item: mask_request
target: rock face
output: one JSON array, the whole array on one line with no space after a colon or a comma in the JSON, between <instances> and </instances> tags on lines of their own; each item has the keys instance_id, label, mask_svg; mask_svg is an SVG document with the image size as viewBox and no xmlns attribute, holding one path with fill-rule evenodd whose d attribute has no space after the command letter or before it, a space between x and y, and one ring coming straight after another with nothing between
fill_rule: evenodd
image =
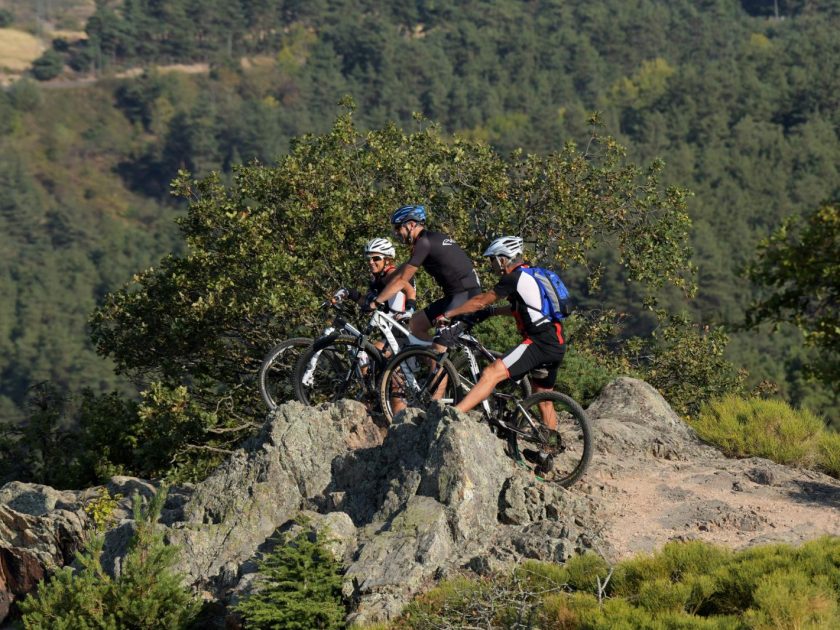
<instances>
[{"instance_id":1,"label":"rock face","mask_svg":"<svg viewBox=\"0 0 840 630\"><path fill-rule=\"evenodd\" d=\"M209 598L231 603L253 588L257 558L275 544L273 534L295 527L294 519L303 512L314 529L328 527L334 552L346 568L344 593L354 603L353 622L392 618L412 595L435 580L462 569L485 573L528 558L559 561L591 548L613 561L637 551L651 551L668 540L694 538L740 546L776 540L795 542L827 533L840 535L840 483L819 474L794 470L762 460L730 460L700 441L650 385L624 377L611 383L589 410L597 449L587 475L569 491L534 479L507 455L504 444L478 419L441 406L405 412L383 438L361 404L347 402L314 410L292 402L279 408L262 430L202 483L170 489L161 522L169 540L182 550L179 568L188 583ZM60 493L44 487L9 484L0 490L0 606L32 587L36 581L68 561L85 536L84 493ZM106 568L117 573L134 525L125 502L121 522L106 539ZM151 493L155 487L142 480L114 478L111 491Z\"/></svg>"},{"instance_id":2,"label":"rock face","mask_svg":"<svg viewBox=\"0 0 840 630\"><path fill-rule=\"evenodd\" d=\"M47 575L73 560L75 552L83 543L88 520L77 493L57 491L47 486L12 482L0 488L0 622L6 617L13 601L30 590Z\"/></svg>"}]
</instances>

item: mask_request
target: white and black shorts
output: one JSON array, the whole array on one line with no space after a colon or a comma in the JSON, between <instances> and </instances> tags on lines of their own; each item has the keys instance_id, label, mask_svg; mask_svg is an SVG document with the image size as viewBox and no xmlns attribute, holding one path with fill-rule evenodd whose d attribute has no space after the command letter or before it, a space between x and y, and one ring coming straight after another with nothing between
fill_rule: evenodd
<instances>
[{"instance_id":1,"label":"white and black shorts","mask_svg":"<svg viewBox=\"0 0 840 630\"><path fill-rule=\"evenodd\" d=\"M556 380L557 372L562 362L565 352L565 345L562 341L562 328L559 323L555 323L544 333L527 338L501 358L507 370L510 379L519 380L528 373L538 368L547 370L547 374L532 375L532 383L540 387L552 388Z\"/></svg>"}]
</instances>

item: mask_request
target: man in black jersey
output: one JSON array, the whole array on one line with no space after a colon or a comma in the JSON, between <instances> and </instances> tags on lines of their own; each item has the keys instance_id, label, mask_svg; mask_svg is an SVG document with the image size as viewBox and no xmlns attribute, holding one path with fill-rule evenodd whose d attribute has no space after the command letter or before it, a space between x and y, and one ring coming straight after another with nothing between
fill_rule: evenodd
<instances>
[{"instance_id":1,"label":"man in black jersey","mask_svg":"<svg viewBox=\"0 0 840 630\"><path fill-rule=\"evenodd\" d=\"M454 407L464 412L471 410L489 396L497 384L509 378L516 381L535 368L542 368L548 372L536 379L532 373L531 382L535 391L548 391L552 389L565 352L565 342L561 323L547 318L542 312L542 298L538 283L533 276L521 270L528 266L523 259L523 241L520 237L507 236L494 240L483 255L489 258L491 268L502 277L494 288L444 312L442 316L446 319L470 319L477 322L496 314L513 315L523 338L522 343L486 368L475 387ZM552 430L557 428L557 419L551 404L540 407L544 424ZM505 297L510 304L496 308L492 303Z\"/></svg>"},{"instance_id":2,"label":"man in black jersey","mask_svg":"<svg viewBox=\"0 0 840 630\"><path fill-rule=\"evenodd\" d=\"M383 304L395 294L404 283L411 280L421 266L431 275L443 290L444 297L434 302L424 309L415 313L410 322L412 334L422 339L432 339L428 332L434 320L447 310L455 308L481 293L480 283L472 262L465 252L448 235L425 229L426 213L423 205L408 205L398 209L392 214L391 221L395 234L405 243L412 246L412 254L408 261L399 267L390 279L387 285L372 302L374 306Z\"/></svg>"}]
</instances>

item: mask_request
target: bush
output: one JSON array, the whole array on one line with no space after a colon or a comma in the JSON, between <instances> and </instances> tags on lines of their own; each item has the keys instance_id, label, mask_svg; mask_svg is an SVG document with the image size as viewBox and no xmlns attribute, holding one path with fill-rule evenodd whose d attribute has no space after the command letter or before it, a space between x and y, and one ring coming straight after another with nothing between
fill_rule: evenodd
<instances>
[{"instance_id":1,"label":"bush","mask_svg":"<svg viewBox=\"0 0 840 630\"><path fill-rule=\"evenodd\" d=\"M489 627L534 627L558 629L634 629L829 628L840 627L840 538L823 538L796 548L786 545L767 545L736 553L699 542L667 544L659 553L630 559L615 566L612 578L599 595L595 584L600 576L602 587L609 572L607 563L592 553L575 558L563 565L527 561L511 575L499 575L491 579L449 581L417 598L389 628L407 629L452 629L466 626ZM503 622L513 620L509 613L516 612L516 624Z\"/></svg>"},{"instance_id":2,"label":"bush","mask_svg":"<svg viewBox=\"0 0 840 630\"><path fill-rule=\"evenodd\" d=\"M66 566L20 604L23 626L28 630L74 630L80 628L188 628L197 614L198 603L181 585L181 578L171 571L177 550L164 544L162 535L156 531L155 523L160 514L166 492L162 488L144 510L141 501L136 495L134 513L136 528L129 552L124 559L120 576L112 579L101 565L104 536L94 536L86 552L77 554L78 571Z\"/></svg>"},{"instance_id":3,"label":"bush","mask_svg":"<svg viewBox=\"0 0 840 630\"><path fill-rule=\"evenodd\" d=\"M0 8L0 28L5 28L11 25L14 20L14 17L11 12L6 9Z\"/></svg>"},{"instance_id":4,"label":"bush","mask_svg":"<svg viewBox=\"0 0 840 630\"><path fill-rule=\"evenodd\" d=\"M840 479L840 436L827 430L821 420L807 410L796 410L783 401L741 397L730 395L704 406L696 420L688 420L702 438L718 446L728 455L737 457L760 456L780 463L818 469Z\"/></svg>"},{"instance_id":5,"label":"bush","mask_svg":"<svg viewBox=\"0 0 840 630\"><path fill-rule=\"evenodd\" d=\"M23 78L12 84L8 91L11 103L15 109L21 112L31 112L38 109L41 105L42 101L42 96L38 85L33 81L27 78Z\"/></svg>"},{"instance_id":6,"label":"bush","mask_svg":"<svg viewBox=\"0 0 840 630\"><path fill-rule=\"evenodd\" d=\"M722 328L701 328L684 315L670 316L661 311L657 317L662 324L648 340L634 339L629 348L628 357L631 364L642 378L660 391L675 411L686 417L694 417L703 404L718 397L741 391L744 375L738 373L724 355L729 338Z\"/></svg>"},{"instance_id":7,"label":"bush","mask_svg":"<svg viewBox=\"0 0 840 630\"><path fill-rule=\"evenodd\" d=\"M259 563L260 575L257 584L257 591L239 603L235 608L244 618L248 628L281 628L289 630L332 629L343 628L346 612L342 602L340 565L326 545L325 535L322 531L314 535L309 531L303 531L289 541L283 541Z\"/></svg>"},{"instance_id":8,"label":"bush","mask_svg":"<svg viewBox=\"0 0 840 630\"><path fill-rule=\"evenodd\" d=\"M55 78L62 72L64 65L63 57L53 49L49 49L43 53L40 57L33 62L32 69L33 76L40 81L46 81Z\"/></svg>"}]
</instances>

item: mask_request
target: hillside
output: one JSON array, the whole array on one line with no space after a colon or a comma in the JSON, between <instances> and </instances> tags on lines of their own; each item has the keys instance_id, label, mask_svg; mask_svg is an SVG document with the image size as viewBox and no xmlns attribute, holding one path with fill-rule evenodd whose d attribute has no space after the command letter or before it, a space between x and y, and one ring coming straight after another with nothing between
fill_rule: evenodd
<instances>
[{"instance_id":1,"label":"hillside","mask_svg":"<svg viewBox=\"0 0 840 630\"><path fill-rule=\"evenodd\" d=\"M379 12L359 0L335 3L257 2L214 3L172 2L165 13L143 13L142 3L108 2L94 15L92 2L49 2L40 16L30 3L5 1L19 31L90 29L93 39L60 44L62 81L107 76L169 63L209 64L209 76L165 75L152 71L132 80L111 80L55 93L23 80L0 95L0 137L4 251L11 252L0 270L0 289L7 305L1 333L0 399L4 418L20 418L28 387L47 378L72 391L89 384L98 392L125 385L95 354L86 338L85 319L93 306L137 272L179 246L170 219L179 212L168 197L169 183L182 166L201 176L215 169L229 178L233 165L255 159L269 164L286 152L294 136L326 130L339 110L335 103L346 93L354 96L361 125L376 128L391 120L410 128L412 112L419 112L451 134L482 140L502 150L557 151L569 140L586 145L588 113L595 109L637 162L664 158L663 180L693 190L689 208L700 292L688 306L698 325L725 324L732 335L728 358L750 371L749 387L771 379L789 401L820 410L829 420L838 418L836 391L807 380L803 367L812 359L795 330L739 331L747 306L759 292L741 274L759 242L786 217L805 214L840 192L838 125L838 3L782 2L746 2L609 2L463 3L453 7L424 2L394 3ZM585 286L574 287L586 309L613 306L626 313L629 333L648 334L653 324L637 292L607 254L602 293L589 296ZM661 301L674 312L686 304L669 293ZM242 58L261 60L243 69Z\"/></svg>"},{"instance_id":2,"label":"hillside","mask_svg":"<svg viewBox=\"0 0 840 630\"><path fill-rule=\"evenodd\" d=\"M295 529L293 519L303 510L315 528L328 527L344 569L344 594L353 604L352 619L359 622L394 618L410 597L443 577L465 571L484 575L530 558L559 563L590 549L611 563L641 551L650 552L670 540L697 540L738 548L773 542L798 543L825 535L840 536L837 514L840 481L820 474L788 468L761 459L731 460L701 442L648 384L631 379L618 379L609 385L589 408L597 452L584 479L567 490L537 480L514 462L485 424L444 407L402 414L385 438L360 404L347 402L315 409L287 403L269 418L258 436L247 442L201 483L171 488L161 521L169 541L182 550L177 567L187 582L207 599L231 604L249 590L255 576L254 558L272 548L271 535ZM13 585L28 585L67 560L89 518L81 507L96 491L58 492L45 486L11 483L0 489L0 550L22 560L12 565L2 564L0 602L22 595ZM108 535L103 566L116 572L133 525L125 498ZM155 484L118 476L107 487L113 492L151 494ZM17 566L23 573L7 572Z\"/></svg>"}]
</instances>

